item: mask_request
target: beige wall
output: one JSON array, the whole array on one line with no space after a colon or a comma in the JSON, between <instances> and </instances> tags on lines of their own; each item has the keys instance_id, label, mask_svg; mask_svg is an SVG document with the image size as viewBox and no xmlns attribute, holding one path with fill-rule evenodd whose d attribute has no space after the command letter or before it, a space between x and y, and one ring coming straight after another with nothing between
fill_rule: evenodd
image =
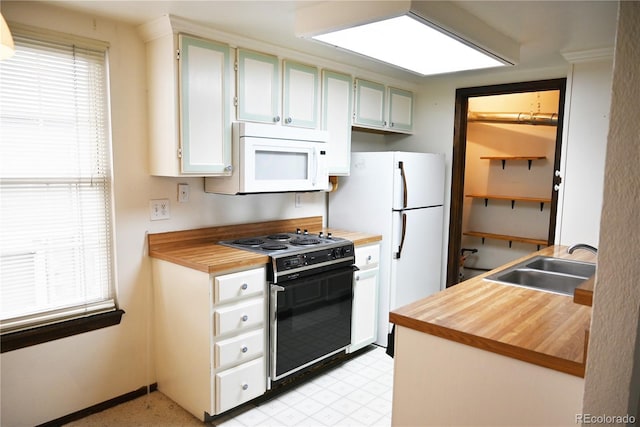
<instances>
[{"instance_id":1,"label":"beige wall","mask_svg":"<svg viewBox=\"0 0 640 427\"><path fill-rule=\"evenodd\" d=\"M640 122L637 117L640 106L640 76L638 72L640 61L640 2L621 2L620 6L616 49L615 53L610 127L607 147L599 258L595 292L590 344L588 352L584 406L584 412L593 415L635 415L637 423L640 388L640 265L637 258L640 247L640 174L637 169L640 161Z\"/></svg>"}]
</instances>

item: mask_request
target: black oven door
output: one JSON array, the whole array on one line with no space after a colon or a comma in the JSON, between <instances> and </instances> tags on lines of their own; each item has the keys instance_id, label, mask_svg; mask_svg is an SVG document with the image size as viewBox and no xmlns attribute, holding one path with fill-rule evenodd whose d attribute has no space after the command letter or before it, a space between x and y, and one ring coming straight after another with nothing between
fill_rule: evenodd
<instances>
[{"instance_id":1,"label":"black oven door","mask_svg":"<svg viewBox=\"0 0 640 427\"><path fill-rule=\"evenodd\" d=\"M351 343L351 321L353 294L353 265L306 277L271 285L271 362L271 380L275 381L331 355L343 350Z\"/></svg>"}]
</instances>

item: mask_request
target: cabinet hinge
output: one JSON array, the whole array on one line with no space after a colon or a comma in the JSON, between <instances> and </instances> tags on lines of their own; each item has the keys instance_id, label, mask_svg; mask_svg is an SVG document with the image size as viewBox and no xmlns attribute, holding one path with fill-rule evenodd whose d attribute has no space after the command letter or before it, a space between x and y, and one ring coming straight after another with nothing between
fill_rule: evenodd
<instances>
[{"instance_id":1,"label":"cabinet hinge","mask_svg":"<svg viewBox=\"0 0 640 427\"><path fill-rule=\"evenodd\" d=\"M233 103L236 108L238 105L238 98L236 95L233 99Z\"/></svg>"},{"instance_id":2,"label":"cabinet hinge","mask_svg":"<svg viewBox=\"0 0 640 427\"><path fill-rule=\"evenodd\" d=\"M179 60L180 60L181 55L181 51L182 50L178 49L176 51L176 59Z\"/></svg>"},{"instance_id":3,"label":"cabinet hinge","mask_svg":"<svg viewBox=\"0 0 640 427\"><path fill-rule=\"evenodd\" d=\"M177 151L177 156L180 160L182 157L182 148L178 148Z\"/></svg>"},{"instance_id":4,"label":"cabinet hinge","mask_svg":"<svg viewBox=\"0 0 640 427\"><path fill-rule=\"evenodd\" d=\"M238 61L234 62L234 71L238 71L238 62L236 62Z\"/></svg>"}]
</instances>

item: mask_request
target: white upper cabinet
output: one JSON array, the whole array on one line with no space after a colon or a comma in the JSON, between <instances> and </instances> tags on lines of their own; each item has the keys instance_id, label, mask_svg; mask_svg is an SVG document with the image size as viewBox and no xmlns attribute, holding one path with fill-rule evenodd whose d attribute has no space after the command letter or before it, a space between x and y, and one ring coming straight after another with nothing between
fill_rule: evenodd
<instances>
[{"instance_id":1,"label":"white upper cabinet","mask_svg":"<svg viewBox=\"0 0 640 427\"><path fill-rule=\"evenodd\" d=\"M160 176L216 176L229 174L228 168L231 164L231 107L233 87L229 46L205 39L181 34L171 17L165 17L141 26L141 32L146 43L149 122L150 174Z\"/></svg>"},{"instance_id":2,"label":"white upper cabinet","mask_svg":"<svg viewBox=\"0 0 640 427\"><path fill-rule=\"evenodd\" d=\"M237 120L267 123L278 123L281 119L279 108L280 83L279 60L275 56L239 49L237 63L238 86L237 91Z\"/></svg>"},{"instance_id":3,"label":"white upper cabinet","mask_svg":"<svg viewBox=\"0 0 640 427\"><path fill-rule=\"evenodd\" d=\"M180 56L180 95L181 169L182 174L224 174L230 172L228 168L231 164L231 122L229 110L230 88L230 50L228 46L201 39L179 34Z\"/></svg>"},{"instance_id":4,"label":"white upper cabinet","mask_svg":"<svg viewBox=\"0 0 640 427\"><path fill-rule=\"evenodd\" d=\"M413 93L405 90L390 87L388 88L389 102L388 127L393 130L400 131L412 131L413 123Z\"/></svg>"},{"instance_id":5,"label":"white upper cabinet","mask_svg":"<svg viewBox=\"0 0 640 427\"><path fill-rule=\"evenodd\" d=\"M386 124L386 91L384 85L360 79L356 79L356 98L354 120L354 125L362 125L366 127L384 128Z\"/></svg>"},{"instance_id":6,"label":"white upper cabinet","mask_svg":"<svg viewBox=\"0 0 640 427\"><path fill-rule=\"evenodd\" d=\"M351 117L353 101L353 81L351 76L330 71L322 70L322 129L329 131L329 141L327 151L327 157L328 171L330 175L348 175L350 171L351 127Z\"/></svg>"},{"instance_id":7,"label":"white upper cabinet","mask_svg":"<svg viewBox=\"0 0 640 427\"><path fill-rule=\"evenodd\" d=\"M289 61L284 61L283 92L283 125L309 128L318 128L318 123L319 75L318 68Z\"/></svg>"},{"instance_id":8,"label":"white upper cabinet","mask_svg":"<svg viewBox=\"0 0 640 427\"><path fill-rule=\"evenodd\" d=\"M280 61L276 56L239 49L237 71L238 81L237 94L237 120L267 123L278 123L282 125L309 128L319 128L319 73L317 67L301 64L287 60L283 61L283 72L280 76ZM280 98L280 90L282 82L282 102Z\"/></svg>"},{"instance_id":9,"label":"white upper cabinet","mask_svg":"<svg viewBox=\"0 0 640 427\"><path fill-rule=\"evenodd\" d=\"M408 133L412 131L413 121L413 93L408 91L386 86L382 84L356 78L355 93L355 104L353 124L358 127L377 129L393 132Z\"/></svg>"}]
</instances>

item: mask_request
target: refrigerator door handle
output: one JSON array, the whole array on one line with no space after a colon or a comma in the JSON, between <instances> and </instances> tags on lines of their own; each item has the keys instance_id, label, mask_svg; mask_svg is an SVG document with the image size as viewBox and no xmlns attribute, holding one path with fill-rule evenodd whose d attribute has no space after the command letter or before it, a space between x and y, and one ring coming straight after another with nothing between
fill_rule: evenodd
<instances>
[{"instance_id":1,"label":"refrigerator door handle","mask_svg":"<svg viewBox=\"0 0 640 427\"><path fill-rule=\"evenodd\" d=\"M399 244L398 250L395 254L395 259L400 259L405 239L406 235L407 221L407 216L404 212L402 215L402 229L400 245Z\"/></svg>"},{"instance_id":2,"label":"refrigerator door handle","mask_svg":"<svg viewBox=\"0 0 640 427\"><path fill-rule=\"evenodd\" d=\"M407 208L408 202L408 195L407 180L404 167L404 162L399 160L398 164L401 174L403 186L403 208Z\"/></svg>"}]
</instances>

